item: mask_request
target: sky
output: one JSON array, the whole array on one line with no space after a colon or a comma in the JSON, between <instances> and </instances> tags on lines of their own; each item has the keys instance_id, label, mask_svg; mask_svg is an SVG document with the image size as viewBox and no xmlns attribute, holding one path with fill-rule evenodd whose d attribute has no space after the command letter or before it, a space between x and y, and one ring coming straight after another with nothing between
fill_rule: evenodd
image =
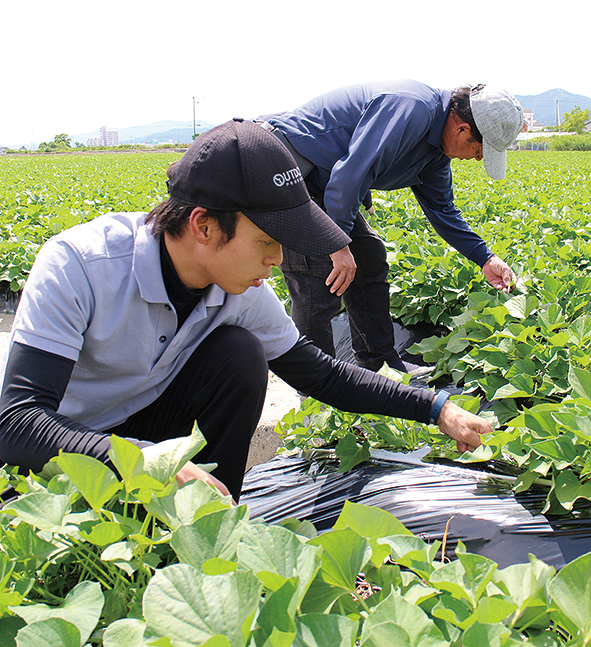
<instances>
[{"instance_id":1,"label":"sky","mask_svg":"<svg viewBox=\"0 0 591 647\"><path fill-rule=\"evenodd\" d=\"M141 0L22 0L3 4L0 43L2 93L0 103L0 146L26 146L53 139L56 134L97 133L101 125L114 130L166 120L185 121L188 126L193 124L193 105L196 121L217 124L237 116L251 118L261 114L289 110L321 93L353 83L410 77L440 88L484 82L520 95L536 94L556 88L591 97L588 33L591 5L590 0L572 0L565 4L521 3L514 0L471 0L467 2L376 0L256 0Z\"/></svg>"}]
</instances>

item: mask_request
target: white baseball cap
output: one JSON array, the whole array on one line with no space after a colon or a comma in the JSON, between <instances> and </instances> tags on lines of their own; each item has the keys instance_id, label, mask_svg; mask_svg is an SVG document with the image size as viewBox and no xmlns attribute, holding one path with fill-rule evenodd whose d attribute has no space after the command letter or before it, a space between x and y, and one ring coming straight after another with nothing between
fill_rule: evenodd
<instances>
[{"instance_id":1,"label":"white baseball cap","mask_svg":"<svg viewBox=\"0 0 591 647\"><path fill-rule=\"evenodd\" d=\"M492 179L500 180L505 178L506 170L506 150L512 145L523 126L524 122L523 109L516 98L504 90L489 87L485 85L482 89L472 92L470 96L470 105L475 123L483 138L483 157L485 169Z\"/></svg>"}]
</instances>

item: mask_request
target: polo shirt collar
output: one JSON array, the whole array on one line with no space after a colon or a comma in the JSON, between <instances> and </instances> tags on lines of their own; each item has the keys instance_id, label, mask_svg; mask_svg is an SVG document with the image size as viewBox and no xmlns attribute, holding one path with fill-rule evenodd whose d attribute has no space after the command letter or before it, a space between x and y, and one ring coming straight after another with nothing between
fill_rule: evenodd
<instances>
[{"instance_id":1,"label":"polo shirt collar","mask_svg":"<svg viewBox=\"0 0 591 647\"><path fill-rule=\"evenodd\" d=\"M137 282L142 299L149 303L169 303L169 298L164 283L161 266L159 240L151 234L151 226L143 224L138 227L134 243L133 260L133 272ZM226 294L218 285L211 285L204 296L204 302L207 307L221 306L225 302Z\"/></svg>"},{"instance_id":2,"label":"polo shirt collar","mask_svg":"<svg viewBox=\"0 0 591 647\"><path fill-rule=\"evenodd\" d=\"M445 90L441 92L441 98L438 103L434 120L428 136L428 143L434 147L441 148L441 139L445 125L449 113L452 91Z\"/></svg>"}]
</instances>

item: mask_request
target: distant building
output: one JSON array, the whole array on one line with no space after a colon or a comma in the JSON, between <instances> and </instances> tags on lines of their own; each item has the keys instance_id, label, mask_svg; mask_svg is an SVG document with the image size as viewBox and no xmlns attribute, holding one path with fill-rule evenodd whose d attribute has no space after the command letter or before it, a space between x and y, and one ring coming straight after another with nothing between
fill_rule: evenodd
<instances>
[{"instance_id":1,"label":"distant building","mask_svg":"<svg viewBox=\"0 0 591 647\"><path fill-rule=\"evenodd\" d=\"M89 138L87 141L87 145L91 147L102 146L119 146L119 135L118 131L108 131L105 125L100 128L99 137L95 138Z\"/></svg>"},{"instance_id":2,"label":"distant building","mask_svg":"<svg viewBox=\"0 0 591 647\"><path fill-rule=\"evenodd\" d=\"M539 131L543 129L544 125L536 123L534 116L534 112L528 108L523 110L524 115L525 123L526 121L528 131Z\"/></svg>"}]
</instances>

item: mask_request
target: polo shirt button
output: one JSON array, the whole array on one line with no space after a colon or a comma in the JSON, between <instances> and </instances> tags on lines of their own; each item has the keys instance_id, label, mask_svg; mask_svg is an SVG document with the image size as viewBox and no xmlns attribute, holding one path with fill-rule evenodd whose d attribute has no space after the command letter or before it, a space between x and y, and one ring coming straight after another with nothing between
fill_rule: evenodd
<instances>
[{"instance_id":1,"label":"polo shirt button","mask_svg":"<svg viewBox=\"0 0 591 647\"><path fill-rule=\"evenodd\" d=\"M168 312L169 311L173 308L168 304L165 304L165 308Z\"/></svg>"},{"instance_id":2,"label":"polo shirt button","mask_svg":"<svg viewBox=\"0 0 591 647\"><path fill-rule=\"evenodd\" d=\"M166 340L167 339L166 336L162 335L161 337L160 335L159 341L162 343L164 343Z\"/></svg>"}]
</instances>

